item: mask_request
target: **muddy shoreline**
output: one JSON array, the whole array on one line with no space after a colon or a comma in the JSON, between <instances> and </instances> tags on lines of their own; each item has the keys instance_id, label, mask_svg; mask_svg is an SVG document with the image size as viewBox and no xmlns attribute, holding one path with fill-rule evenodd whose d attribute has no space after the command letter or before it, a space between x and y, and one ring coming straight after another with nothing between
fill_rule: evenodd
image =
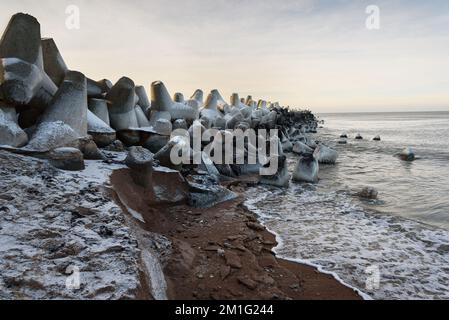
<instances>
[{"instance_id":1,"label":"muddy shoreline","mask_svg":"<svg viewBox=\"0 0 449 320\"><path fill-rule=\"evenodd\" d=\"M235 200L226 202L209 209L198 209L183 205L153 207L145 202L145 190L134 184L128 169L115 170L111 177L111 185L115 195L114 200L131 215L140 214L144 222L133 219L134 229L141 233L149 232L160 235L171 242L170 252L160 259L166 285L167 299L182 300L266 300L274 299L293 300L360 300L361 298L354 290L343 285L331 276L319 272L315 268L277 258L273 250L277 245L276 237L257 221L257 217L243 205L244 199L241 195ZM231 190L240 195L248 182L234 182L227 184Z\"/></svg>"}]
</instances>

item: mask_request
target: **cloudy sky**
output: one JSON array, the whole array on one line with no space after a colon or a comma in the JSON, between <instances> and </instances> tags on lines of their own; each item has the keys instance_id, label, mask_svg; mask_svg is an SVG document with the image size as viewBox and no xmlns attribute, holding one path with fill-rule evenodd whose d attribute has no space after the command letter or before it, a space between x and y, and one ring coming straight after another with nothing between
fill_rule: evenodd
<instances>
[{"instance_id":1,"label":"cloudy sky","mask_svg":"<svg viewBox=\"0 0 449 320\"><path fill-rule=\"evenodd\" d=\"M5 27L12 13L22 11L36 16L42 24L42 36L54 38L70 69L79 70L94 79L108 78L114 81L125 75L148 88L151 81L163 80L171 92L179 91L189 96L197 87L208 91L218 87L226 98L233 92L274 101L287 105L309 108L318 112L363 111L442 110L449 110L449 0L420 1L414 0L352 0L123 0L21 0L9 1L1 0L0 25ZM380 30L370 30L366 28L367 5L377 5L380 9ZM67 29L66 24L68 5L77 5L80 11L80 29Z\"/></svg>"}]
</instances>

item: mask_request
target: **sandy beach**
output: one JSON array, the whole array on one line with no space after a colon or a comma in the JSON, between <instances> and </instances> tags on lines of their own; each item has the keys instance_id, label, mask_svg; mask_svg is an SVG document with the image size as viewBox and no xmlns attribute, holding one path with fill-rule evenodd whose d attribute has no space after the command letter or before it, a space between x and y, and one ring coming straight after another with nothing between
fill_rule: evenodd
<instances>
[{"instance_id":1,"label":"sandy beach","mask_svg":"<svg viewBox=\"0 0 449 320\"><path fill-rule=\"evenodd\" d=\"M171 207L151 207L144 201L144 190L133 183L127 169L114 171L110 181L124 211L130 208L140 213L146 222L138 225L147 231L165 236L172 242L172 252L163 265L163 269L167 285L167 295L169 299L201 300L208 299L220 300L224 299L253 300L258 299L357 300L362 298L354 291L342 285L331 276L319 273L316 269L303 265L276 258L272 250L277 245L275 236L258 223L257 218L242 205L243 197L219 205L210 209L197 209L182 205ZM229 187L236 193L246 186L244 182Z\"/></svg>"}]
</instances>

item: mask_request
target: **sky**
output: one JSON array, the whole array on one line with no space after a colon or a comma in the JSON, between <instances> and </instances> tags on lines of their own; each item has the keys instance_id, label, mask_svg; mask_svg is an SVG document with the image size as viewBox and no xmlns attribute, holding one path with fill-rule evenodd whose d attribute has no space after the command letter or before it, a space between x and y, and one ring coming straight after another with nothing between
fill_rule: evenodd
<instances>
[{"instance_id":1,"label":"sky","mask_svg":"<svg viewBox=\"0 0 449 320\"><path fill-rule=\"evenodd\" d=\"M243 97L247 95L299 108L307 108L317 112L348 112L449 110L449 0L420 1L414 0L351 0L87 0L1 0L0 21L3 30L13 13L22 12L34 15L41 22L42 36L54 38L69 68L80 71L94 79L108 78L114 82L125 75L148 89L153 81L162 80L171 93L181 92L189 97L198 87L207 92L217 87L226 99L235 91ZM367 29L366 22L370 15L365 10L370 4L379 7L379 29ZM65 11L70 4L79 7L79 29L66 28L67 19L73 17Z\"/></svg>"}]
</instances>

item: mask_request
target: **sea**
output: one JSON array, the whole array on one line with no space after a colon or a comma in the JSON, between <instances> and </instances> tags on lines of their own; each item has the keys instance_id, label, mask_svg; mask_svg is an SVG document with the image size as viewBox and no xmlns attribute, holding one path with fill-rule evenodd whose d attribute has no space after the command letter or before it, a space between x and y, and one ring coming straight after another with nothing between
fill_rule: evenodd
<instances>
[{"instance_id":1,"label":"sea","mask_svg":"<svg viewBox=\"0 0 449 320\"><path fill-rule=\"evenodd\" d=\"M266 227L277 235L279 244L275 251L280 257L317 267L320 271L334 275L339 281L359 291L364 298L377 300L416 299L434 300L449 299L449 112L417 112L413 113L359 113L321 114L318 118L324 122L314 138L336 149L340 155L336 165L320 165L319 183L311 184L291 182L289 188L283 189L259 185L248 189L246 205L257 214ZM379 193L377 200L362 200L357 194L363 187L374 187ZM417 156L414 162L403 162L396 155L407 147L411 147ZM298 156L288 155L289 171L293 171ZM337 144L343 132L349 136L347 145ZM360 133L364 139L356 141L355 136ZM377 134L381 137L381 141L372 141Z\"/></svg>"}]
</instances>

